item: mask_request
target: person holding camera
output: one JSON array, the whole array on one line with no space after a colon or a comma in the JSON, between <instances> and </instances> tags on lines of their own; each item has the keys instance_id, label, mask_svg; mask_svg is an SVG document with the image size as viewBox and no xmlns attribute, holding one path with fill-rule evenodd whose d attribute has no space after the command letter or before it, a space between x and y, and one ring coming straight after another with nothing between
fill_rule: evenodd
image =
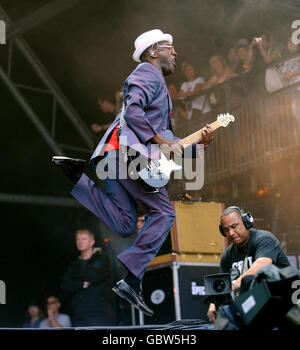
<instances>
[{"instance_id":1,"label":"person holding camera","mask_svg":"<svg viewBox=\"0 0 300 350\"><path fill-rule=\"evenodd\" d=\"M266 32L257 37L254 37L250 45L251 50L255 47L257 47L260 54L262 58L264 63L267 64L272 62L277 59L278 59L282 56L281 55L278 49L274 47L271 46L270 34Z\"/></svg>"},{"instance_id":2,"label":"person holding camera","mask_svg":"<svg viewBox=\"0 0 300 350\"><path fill-rule=\"evenodd\" d=\"M231 243L222 255L220 266L222 273L230 273L232 278L232 290L237 293L240 289L244 278L243 285L248 279L248 283L257 272L260 268L266 265L273 264L279 268L282 268L290 265L288 258L282 249L279 241L272 233L264 230L258 230L253 228L253 218L249 212L244 212L241 208L234 206L229 206L221 215L219 229L222 235L228 239ZM211 303L207 315L210 321L214 324L216 320L216 305Z\"/></svg>"},{"instance_id":3,"label":"person holding camera","mask_svg":"<svg viewBox=\"0 0 300 350\"><path fill-rule=\"evenodd\" d=\"M238 74L244 73L248 73L252 68L253 63L255 58L253 52L251 44L250 46L248 40L244 38L243 38L238 41L238 42L235 47L236 48L236 52L239 60L239 63L237 67L235 72Z\"/></svg>"}]
</instances>

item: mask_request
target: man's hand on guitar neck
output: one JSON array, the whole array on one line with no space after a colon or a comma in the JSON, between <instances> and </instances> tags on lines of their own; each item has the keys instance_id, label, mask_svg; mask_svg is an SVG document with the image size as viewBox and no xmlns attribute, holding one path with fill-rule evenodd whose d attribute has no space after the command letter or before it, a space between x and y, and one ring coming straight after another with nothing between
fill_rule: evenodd
<instances>
[{"instance_id":1,"label":"man's hand on guitar neck","mask_svg":"<svg viewBox=\"0 0 300 350\"><path fill-rule=\"evenodd\" d=\"M160 147L161 151L167 155L170 155L171 153L171 158L173 158L173 156L180 157L182 156L183 152L183 148L180 144L175 141L163 138L161 135L157 134L150 140L154 143L158 144Z\"/></svg>"},{"instance_id":2,"label":"man's hand on guitar neck","mask_svg":"<svg viewBox=\"0 0 300 350\"><path fill-rule=\"evenodd\" d=\"M212 127L208 124L205 125L207 126L202 129L202 135L200 143L203 144L207 144L207 145L211 143L214 137L213 133L214 131Z\"/></svg>"},{"instance_id":3,"label":"man's hand on guitar neck","mask_svg":"<svg viewBox=\"0 0 300 350\"><path fill-rule=\"evenodd\" d=\"M171 159L175 156L177 157L181 157L183 153L183 146L177 142L173 140L167 139L163 137L159 134L157 134L150 140L154 143L159 145L162 152L166 154L167 155L171 155ZM213 136L214 131L212 127L208 124L206 124L206 125L202 130L201 140L199 142L203 144L208 145L213 141L214 135Z\"/></svg>"}]
</instances>

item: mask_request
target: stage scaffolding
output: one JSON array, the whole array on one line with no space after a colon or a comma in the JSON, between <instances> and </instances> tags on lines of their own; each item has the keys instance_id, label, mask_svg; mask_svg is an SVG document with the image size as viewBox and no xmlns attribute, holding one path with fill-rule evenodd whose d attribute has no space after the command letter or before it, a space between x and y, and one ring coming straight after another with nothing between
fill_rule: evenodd
<instances>
[{"instance_id":1,"label":"stage scaffolding","mask_svg":"<svg viewBox=\"0 0 300 350\"><path fill-rule=\"evenodd\" d=\"M3 7L0 6L0 19L5 22L7 29L6 39L7 44L1 47L2 53L6 52L7 56L7 63L6 67L0 66L0 78L4 84L41 135L44 140L56 155L64 155L66 150L72 150L89 154L92 152L94 144L92 134L82 119L68 100L37 56L22 36L26 32L33 29L44 22L81 2L83 0L55 0L15 23L10 18ZM25 194L16 194L0 193L0 202L12 203L75 207L79 206L73 199L44 196L37 196ZM13 66L13 54L16 51L24 57L28 65L39 79L43 87L33 86L19 83L12 78ZM57 142L57 132L56 127L58 106L63 111L64 115L71 123L81 141L86 146L80 147L74 144L64 144ZM23 94L23 91L30 91L37 94L50 96L52 103L50 102L49 107L52 117L50 128L45 125L32 106L30 99Z\"/></svg>"}]
</instances>

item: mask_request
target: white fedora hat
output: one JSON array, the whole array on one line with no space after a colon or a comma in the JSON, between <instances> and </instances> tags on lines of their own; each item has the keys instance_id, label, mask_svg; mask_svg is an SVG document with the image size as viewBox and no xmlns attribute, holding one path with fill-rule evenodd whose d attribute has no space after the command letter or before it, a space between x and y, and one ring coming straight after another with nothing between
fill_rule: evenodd
<instances>
[{"instance_id":1,"label":"white fedora hat","mask_svg":"<svg viewBox=\"0 0 300 350\"><path fill-rule=\"evenodd\" d=\"M155 29L143 33L134 41L135 50L133 54L133 60L137 62L141 62L140 59L141 54L148 48L152 45L159 42L164 41L168 41L172 46L173 41L173 37L169 34L164 34L161 30L157 29Z\"/></svg>"}]
</instances>

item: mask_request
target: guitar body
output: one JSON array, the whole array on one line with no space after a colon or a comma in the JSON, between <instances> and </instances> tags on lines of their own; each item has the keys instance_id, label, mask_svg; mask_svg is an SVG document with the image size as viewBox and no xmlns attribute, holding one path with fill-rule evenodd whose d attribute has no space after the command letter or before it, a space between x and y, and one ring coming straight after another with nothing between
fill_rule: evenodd
<instances>
[{"instance_id":1,"label":"guitar body","mask_svg":"<svg viewBox=\"0 0 300 350\"><path fill-rule=\"evenodd\" d=\"M160 159L155 159L153 160L145 158L143 163L139 165L141 169L137 172L140 179L144 181L147 185L153 188L160 188L165 186L168 182L172 173L177 170L181 170L181 165L176 164L172 159L168 159L166 155L162 151L161 154ZM164 135L164 138L171 140L175 138L173 134L170 130L167 130Z\"/></svg>"},{"instance_id":2,"label":"guitar body","mask_svg":"<svg viewBox=\"0 0 300 350\"><path fill-rule=\"evenodd\" d=\"M160 159L155 159L141 158L142 156L139 157L139 161L138 165L134 164L136 159L132 161L135 167L135 170L142 181L150 187L156 189L165 186L168 182L172 173L175 171L182 169L182 166L177 164L174 160L170 159L161 151ZM228 113L218 115L217 120L210 125L214 131L220 127L226 127L230 122L234 122L234 117ZM201 141L202 135L202 129L201 129L183 139L178 142L184 149L189 146L195 142ZM163 135L164 138L169 139L174 139L173 133L168 129Z\"/></svg>"}]
</instances>

